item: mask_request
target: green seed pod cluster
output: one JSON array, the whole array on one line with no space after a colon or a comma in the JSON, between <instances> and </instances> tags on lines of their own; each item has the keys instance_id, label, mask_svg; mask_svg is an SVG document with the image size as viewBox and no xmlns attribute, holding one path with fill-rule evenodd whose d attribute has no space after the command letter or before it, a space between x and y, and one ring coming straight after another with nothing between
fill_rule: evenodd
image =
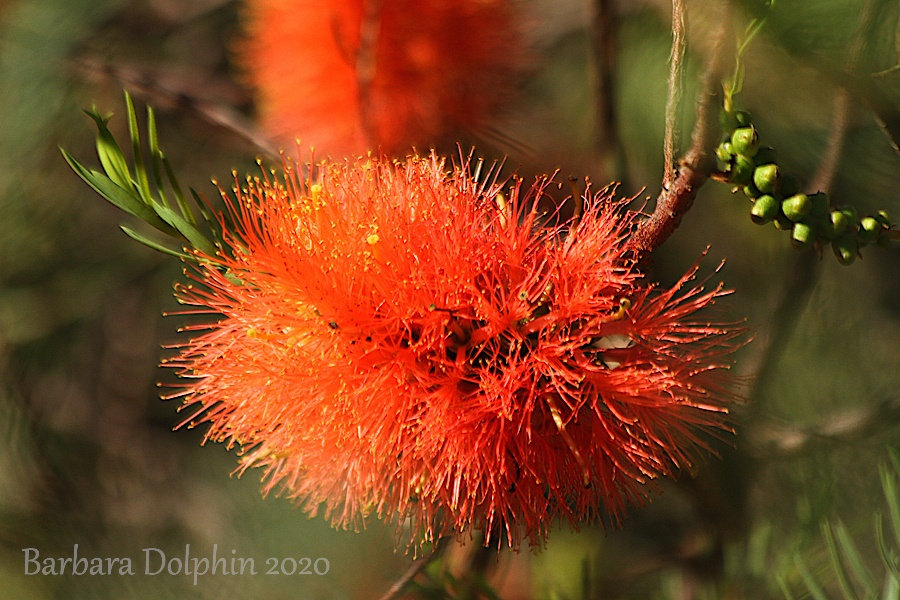
<instances>
[{"instance_id":1,"label":"green seed pod cluster","mask_svg":"<svg viewBox=\"0 0 900 600\"><path fill-rule=\"evenodd\" d=\"M722 143L716 149L719 171L714 177L734 185L734 191L741 190L754 203L749 214L753 222L760 225L772 222L777 229L791 231L792 246L799 251L814 247L820 252L825 243L830 243L839 263L846 265L853 264L860 249L871 242L885 247L890 240L899 237L889 217L884 211L860 219L854 207L849 206L831 210L827 196L823 193L803 194L796 178L780 171L775 150L769 146L762 146L749 114L743 111L723 111L721 120L724 132Z\"/></svg>"}]
</instances>

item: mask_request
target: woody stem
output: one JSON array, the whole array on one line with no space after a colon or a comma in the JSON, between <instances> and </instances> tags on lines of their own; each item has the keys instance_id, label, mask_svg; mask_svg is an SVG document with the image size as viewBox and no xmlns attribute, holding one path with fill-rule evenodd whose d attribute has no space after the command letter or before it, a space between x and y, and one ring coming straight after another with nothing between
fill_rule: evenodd
<instances>
[{"instance_id":1,"label":"woody stem","mask_svg":"<svg viewBox=\"0 0 900 600\"><path fill-rule=\"evenodd\" d=\"M664 243L680 224L685 213L691 208L698 191L716 168L713 153L717 140L717 115L720 104L720 79L726 62L725 43L730 26L730 20L725 2L719 2L721 9L720 27L715 37L715 42L698 90L696 121L692 134L692 145L682 159L671 184L666 186L669 176L664 179L664 185L657 199L655 210L636 230L629 244L640 254L649 253Z\"/></svg>"}]
</instances>

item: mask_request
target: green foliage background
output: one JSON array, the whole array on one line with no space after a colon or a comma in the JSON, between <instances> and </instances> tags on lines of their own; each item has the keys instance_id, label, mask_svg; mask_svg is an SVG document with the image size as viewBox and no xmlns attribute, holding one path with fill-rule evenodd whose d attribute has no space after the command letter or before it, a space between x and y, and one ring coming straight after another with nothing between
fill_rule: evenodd
<instances>
[{"instance_id":1,"label":"green foliage background","mask_svg":"<svg viewBox=\"0 0 900 600\"><path fill-rule=\"evenodd\" d=\"M284 500L260 497L257 474L229 478L236 457L219 446L199 447L202 431L170 430L181 421L174 404L159 401L157 383L174 381L158 364L164 346L179 340L171 286L182 277L180 263L136 244L118 230L125 217L92 193L69 169L58 152L60 144L84 164L95 164L92 125L80 110L93 104L116 115L110 125L120 141L128 138L122 87L157 108L161 142L186 185L215 198L209 178L254 171L257 149L233 128L209 122L209 106L227 110L231 124L252 122L252 102L229 58L241 17L238 2L222 0L0 0L0 598L270 598L362 599L379 597L408 566L410 557L394 551L393 532L374 522L362 533L331 530L321 517L309 519ZM900 269L900 249L864 249L865 259L846 269L830 258L802 263L815 280L809 295L783 301L799 260L784 233L750 224L746 199L711 181L673 238L655 256L655 277L669 284L707 252L702 271L722 280L736 292L723 303L727 318L746 319L755 339L736 356L750 403L735 413L738 436L692 475L664 483L648 508L632 510L620 529L557 530L540 554L455 549L420 580L419 594L430 597L577 598L696 598L871 597L845 545L851 539L880 597L898 598L890 565L900 554L900 544L886 534L886 552L879 552L873 518L882 513L886 532L897 504L894 471L878 472L900 440ZM746 54L746 78L737 103L752 112L763 140L779 149L780 164L809 184L826 150L836 91L844 85L852 97L845 144L832 192L835 203L854 202L864 214L883 208L900 217L900 158L875 118L900 115L898 4L888 0L778 0L769 12L760 0L733 3L737 30L754 15L769 14L767 24ZM594 146L596 118L589 0L522 0L536 60L510 114L495 126L530 152L485 141L484 152L510 155L522 174L553 171L601 180L604 151ZM618 3L617 104L626 194L655 198L660 186L671 6L664 0L628 0ZM244 557L326 557L332 566L325 576L204 577L196 587L188 576L25 576L23 548L37 548L43 557L71 557L74 545L84 557L131 557L140 573L144 547L209 556L213 544ZM684 140L690 128L696 75L716 24L711 2L688 2L691 21ZM483 572L487 586L467 585Z\"/></svg>"}]
</instances>

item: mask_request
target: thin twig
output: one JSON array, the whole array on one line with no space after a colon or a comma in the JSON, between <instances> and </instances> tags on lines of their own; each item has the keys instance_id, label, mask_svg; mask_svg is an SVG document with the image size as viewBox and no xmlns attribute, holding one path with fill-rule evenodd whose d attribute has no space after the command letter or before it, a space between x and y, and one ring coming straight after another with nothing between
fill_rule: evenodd
<instances>
[{"instance_id":1,"label":"thin twig","mask_svg":"<svg viewBox=\"0 0 900 600\"><path fill-rule=\"evenodd\" d=\"M75 66L88 76L109 78L126 87L136 96L151 103L166 104L185 110L214 125L223 128L256 147L256 149L274 158L278 156L278 151L269 139L248 119L229 106L193 97L183 90L176 89L164 83L149 70L127 65L112 65L91 57L84 57L75 60Z\"/></svg>"},{"instance_id":2,"label":"thin twig","mask_svg":"<svg viewBox=\"0 0 900 600\"><path fill-rule=\"evenodd\" d=\"M687 14L684 4L684 0L673 0L672 27L673 40L670 56L670 68L665 119L665 134L664 145L665 167L663 179L663 189L669 189L673 184L675 177L675 157L679 150L679 136L681 105L684 88L684 66L686 50L687 22Z\"/></svg>"},{"instance_id":3,"label":"thin twig","mask_svg":"<svg viewBox=\"0 0 900 600\"><path fill-rule=\"evenodd\" d=\"M391 588L378 600L394 600L400 596L408 585L436 558L442 554L450 539L449 537L444 537L438 541L431 553L414 561L403 575L395 581Z\"/></svg>"},{"instance_id":4,"label":"thin twig","mask_svg":"<svg viewBox=\"0 0 900 600\"><path fill-rule=\"evenodd\" d=\"M720 25L706 69L701 79L698 92L696 121L692 134L692 146L681 160L677 175L669 187L663 187L657 201L655 211L637 228L629 243L639 254L649 253L666 241L679 225L684 215L691 207L699 189L703 185L715 168L715 160L712 154L718 139L718 111L721 88L720 81L726 62L726 41L730 28L727 3L719 1L721 16L717 21Z\"/></svg>"}]
</instances>

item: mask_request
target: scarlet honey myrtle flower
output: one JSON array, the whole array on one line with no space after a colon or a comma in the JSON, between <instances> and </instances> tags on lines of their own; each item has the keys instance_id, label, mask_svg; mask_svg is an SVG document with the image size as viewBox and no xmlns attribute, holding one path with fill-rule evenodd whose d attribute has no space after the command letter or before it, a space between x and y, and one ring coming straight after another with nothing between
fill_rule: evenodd
<instances>
[{"instance_id":1,"label":"scarlet honey myrtle flower","mask_svg":"<svg viewBox=\"0 0 900 600\"><path fill-rule=\"evenodd\" d=\"M481 528L488 537L500 534L514 547L524 539L539 546L559 516L573 524L596 518L603 510L618 520L627 504L644 502L648 482L691 463L709 432L724 431L727 407L734 399L724 358L735 346L736 327L711 323L696 314L723 292L689 287L693 270L667 291L645 283L626 249L626 237L636 217L606 193L587 195L583 215L575 221L541 225L534 204L546 185L479 183L466 165L452 169L435 156L400 163L371 159L354 163L318 165L306 180L288 163L284 179L249 180L229 203L239 233L225 239L226 257L200 268L198 285L180 290L182 301L223 316L186 345L175 362L192 381L183 392L192 424L209 423L207 438L243 447L243 467L265 467L265 490L280 489L314 513L322 507L335 525L358 526L370 512L411 527L414 542Z\"/></svg>"},{"instance_id":2,"label":"scarlet honey myrtle flower","mask_svg":"<svg viewBox=\"0 0 900 600\"><path fill-rule=\"evenodd\" d=\"M412 146L430 147L462 132L484 129L513 95L512 88L524 61L515 0L269 0L247 0L245 7L246 34L237 47L236 59L256 93L262 125L269 135L283 146L299 140L321 152L341 157L363 153L371 147L390 155L405 155Z\"/></svg>"}]
</instances>

